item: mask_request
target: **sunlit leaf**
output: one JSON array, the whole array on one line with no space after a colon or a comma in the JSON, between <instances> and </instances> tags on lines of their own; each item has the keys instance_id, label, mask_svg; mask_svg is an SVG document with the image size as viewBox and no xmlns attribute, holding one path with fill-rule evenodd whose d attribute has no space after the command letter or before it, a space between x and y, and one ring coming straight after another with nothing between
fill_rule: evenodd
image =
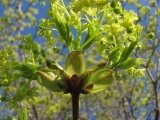
<instances>
[{"instance_id":1,"label":"sunlit leaf","mask_svg":"<svg viewBox=\"0 0 160 120\"><path fill-rule=\"evenodd\" d=\"M102 62L100 63L95 65L91 67L87 68L85 73L88 74L96 71L97 70L105 68L106 64L106 62Z\"/></svg>"},{"instance_id":2,"label":"sunlit leaf","mask_svg":"<svg viewBox=\"0 0 160 120\"><path fill-rule=\"evenodd\" d=\"M109 69L100 69L102 70L97 70L96 72L92 74L90 78L88 78L85 82L85 84L83 88L85 91L88 91L92 93L96 93L104 90L108 87L107 86L113 85L112 84L114 80L114 78L113 71Z\"/></svg>"},{"instance_id":3,"label":"sunlit leaf","mask_svg":"<svg viewBox=\"0 0 160 120\"><path fill-rule=\"evenodd\" d=\"M71 76L75 74L78 75L79 75L85 72L85 62L83 54L78 51L74 51L70 53L67 58L65 62L65 68L64 69L67 74Z\"/></svg>"},{"instance_id":4,"label":"sunlit leaf","mask_svg":"<svg viewBox=\"0 0 160 120\"><path fill-rule=\"evenodd\" d=\"M87 43L83 48L83 50L85 50L89 48L91 46L95 39L95 35L91 40L92 35L96 33L93 32L95 32L93 28L94 27L89 24L88 27L88 32L84 40L84 43L83 44Z\"/></svg>"},{"instance_id":5,"label":"sunlit leaf","mask_svg":"<svg viewBox=\"0 0 160 120\"><path fill-rule=\"evenodd\" d=\"M118 68L125 69L132 68L130 67L135 67L143 63L144 63L143 59L137 58L128 58L127 60L123 62L118 65Z\"/></svg>"},{"instance_id":6,"label":"sunlit leaf","mask_svg":"<svg viewBox=\"0 0 160 120\"><path fill-rule=\"evenodd\" d=\"M54 92L63 92L64 90L58 87L60 86L58 85L59 83L62 84L59 78L55 76L55 74L51 72L47 72L43 70L45 69L40 69L38 72L38 81L41 85Z\"/></svg>"},{"instance_id":7,"label":"sunlit leaf","mask_svg":"<svg viewBox=\"0 0 160 120\"><path fill-rule=\"evenodd\" d=\"M138 42L137 40L133 41L132 41L129 46L125 47L122 53L121 57L121 61L124 61L128 59L132 53Z\"/></svg>"},{"instance_id":8,"label":"sunlit leaf","mask_svg":"<svg viewBox=\"0 0 160 120\"><path fill-rule=\"evenodd\" d=\"M63 12L61 11L59 11L58 7L56 5L52 4L51 5L51 9L53 17L54 18L52 18L55 24L55 25L61 36L65 41L69 49L71 46L72 41L73 37L72 39L72 34L70 30L70 27L68 23L64 17L61 13Z\"/></svg>"},{"instance_id":9,"label":"sunlit leaf","mask_svg":"<svg viewBox=\"0 0 160 120\"><path fill-rule=\"evenodd\" d=\"M109 63L107 67L114 68L118 63L121 57L122 52L124 48L124 47L125 46L121 45L119 46L118 46L112 49L109 55L108 54L109 62Z\"/></svg>"},{"instance_id":10,"label":"sunlit leaf","mask_svg":"<svg viewBox=\"0 0 160 120\"><path fill-rule=\"evenodd\" d=\"M57 74L58 76L62 78L64 75L65 74L62 67L53 61L54 62L52 62L48 60L46 60L47 67L50 69L54 70Z\"/></svg>"}]
</instances>

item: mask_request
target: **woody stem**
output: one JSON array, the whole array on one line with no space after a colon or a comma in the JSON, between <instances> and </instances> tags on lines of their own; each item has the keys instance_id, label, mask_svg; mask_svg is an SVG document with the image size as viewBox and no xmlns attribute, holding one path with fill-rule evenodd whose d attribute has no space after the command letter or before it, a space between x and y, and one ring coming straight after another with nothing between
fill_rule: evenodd
<instances>
[{"instance_id":1,"label":"woody stem","mask_svg":"<svg viewBox=\"0 0 160 120\"><path fill-rule=\"evenodd\" d=\"M72 98L72 112L73 120L78 120L79 116L79 99L80 93L75 91L74 90L71 94Z\"/></svg>"}]
</instances>

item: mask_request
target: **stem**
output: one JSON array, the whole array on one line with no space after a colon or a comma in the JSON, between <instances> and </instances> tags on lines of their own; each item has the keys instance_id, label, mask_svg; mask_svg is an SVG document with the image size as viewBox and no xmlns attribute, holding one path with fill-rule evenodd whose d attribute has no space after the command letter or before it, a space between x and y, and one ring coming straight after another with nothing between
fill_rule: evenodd
<instances>
[{"instance_id":1,"label":"stem","mask_svg":"<svg viewBox=\"0 0 160 120\"><path fill-rule=\"evenodd\" d=\"M73 92L71 93L72 99L72 112L73 120L78 120L79 116L79 99L80 93L78 92Z\"/></svg>"},{"instance_id":2,"label":"stem","mask_svg":"<svg viewBox=\"0 0 160 120\"><path fill-rule=\"evenodd\" d=\"M36 108L34 104L32 105L32 109L33 109L36 120L38 120L38 116Z\"/></svg>"},{"instance_id":3,"label":"stem","mask_svg":"<svg viewBox=\"0 0 160 120\"><path fill-rule=\"evenodd\" d=\"M154 86L155 100L155 105L156 103L155 107L156 106L155 112L155 116L154 120L158 120L159 118L159 111L158 98L157 85L157 83L155 83Z\"/></svg>"}]
</instances>

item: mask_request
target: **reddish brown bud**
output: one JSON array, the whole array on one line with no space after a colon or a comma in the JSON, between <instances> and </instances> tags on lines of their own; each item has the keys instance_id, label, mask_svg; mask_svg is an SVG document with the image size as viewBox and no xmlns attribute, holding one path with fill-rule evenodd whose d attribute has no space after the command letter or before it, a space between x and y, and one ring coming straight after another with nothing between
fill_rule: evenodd
<instances>
[{"instance_id":1,"label":"reddish brown bud","mask_svg":"<svg viewBox=\"0 0 160 120\"><path fill-rule=\"evenodd\" d=\"M77 85L79 81L79 77L75 74L73 76L72 74L71 81L72 85Z\"/></svg>"},{"instance_id":2,"label":"reddish brown bud","mask_svg":"<svg viewBox=\"0 0 160 120\"><path fill-rule=\"evenodd\" d=\"M86 86L86 89L91 90L93 88L93 84L89 84L91 85Z\"/></svg>"}]
</instances>

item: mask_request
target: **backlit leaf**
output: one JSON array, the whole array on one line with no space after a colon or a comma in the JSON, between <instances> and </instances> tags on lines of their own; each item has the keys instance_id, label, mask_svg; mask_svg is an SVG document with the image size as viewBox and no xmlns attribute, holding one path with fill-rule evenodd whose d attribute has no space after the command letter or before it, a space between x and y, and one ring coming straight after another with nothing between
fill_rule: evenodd
<instances>
[{"instance_id":1,"label":"backlit leaf","mask_svg":"<svg viewBox=\"0 0 160 120\"><path fill-rule=\"evenodd\" d=\"M97 70L96 72L91 75L91 77L86 80L85 83L84 88L83 86L84 91L89 91L87 92L95 93L105 90L107 87L108 86L112 84L114 80L114 78L113 71L109 69L100 69L102 70Z\"/></svg>"},{"instance_id":2,"label":"backlit leaf","mask_svg":"<svg viewBox=\"0 0 160 120\"><path fill-rule=\"evenodd\" d=\"M135 67L143 63L144 63L143 60L144 59L136 58L128 58L127 60L123 62L118 65L118 68L125 69L132 68L130 67Z\"/></svg>"},{"instance_id":3,"label":"backlit leaf","mask_svg":"<svg viewBox=\"0 0 160 120\"><path fill-rule=\"evenodd\" d=\"M42 69L41 68L38 72L38 81L40 84L53 92L63 92L64 90L58 87L60 86L57 84L61 83L62 84L59 78L55 76L52 72L46 72Z\"/></svg>"},{"instance_id":4,"label":"backlit leaf","mask_svg":"<svg viewBox=\"0 0 160 120\"><path fill-rule=\"evenodd\" d=\"M78 51L74 51L70 53L67 58L65 64L65 68L64 69L67 74L71 76L75 74L78 75L79 75L85 72L85 62L83 54Z\"/></svg>"},{"instance_id":5,"label":"backlit leaf","mask_svg":"<svg viewBox=\"0 0 160 120\"><path fill-rule=\"evenodd\" d=\"M87 68L85 73L88 74L93 72L97 70L105 68L105 67L107 63L106 62L102 62L100 63L88 68L88 70Z\"/></svg>"}]
</instances>

